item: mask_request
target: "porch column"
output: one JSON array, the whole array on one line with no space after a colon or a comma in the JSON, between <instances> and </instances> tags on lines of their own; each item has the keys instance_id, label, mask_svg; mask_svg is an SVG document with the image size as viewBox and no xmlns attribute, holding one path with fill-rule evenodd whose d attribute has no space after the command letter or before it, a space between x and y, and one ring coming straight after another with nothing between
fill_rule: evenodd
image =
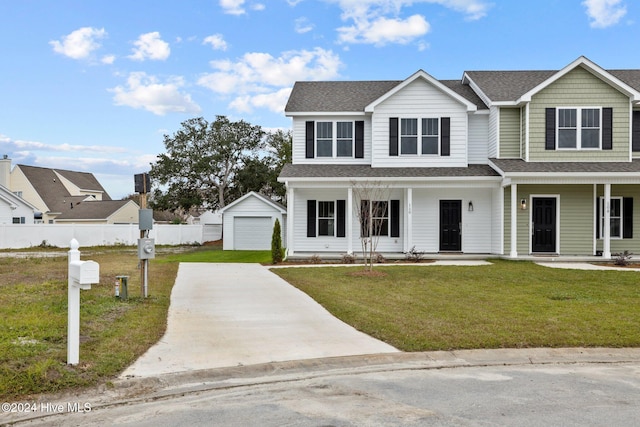
<instances>
[{"instance_id":1,"label":"porch column","mask_svg":"<svg viewBox=\"0 0 640 427\"><path fill-rule=\"evenodd\" d=\"M412 237L413 233L412 207L412 188L406 188L405 191L405 210L406 214L405 217L406 219L404 229L405 231L404 236L404 252L408 252L413 246L413 241Z\"/></svg>"},{"instance_id":2,"label":"porch column","mask_svg":"<svg viewBox=\"0 0 640 427\"><path fill-rule=\"evenodd\" d=\"M287 255L290 256L294 254L294 207L295 197L293 188L289 187L288 183L286 183L287 193L286 191L287 203L287 237L286 241L287 249Z\"/></svg>"},{"instance_id":3,"label":"porch column","mask_svg":"<svg viewBox=\"0 0 640 427\"><path fill-rule=\"evenodd\" d=\"M604 184L604 223L602 228L603 236L603 259L611 259L610 223L611 189L611 184Z\"/></svg>"},{"instance_id":4,"label":"porch column","mask_svg":"<svg viewBox=\"0 0 640 427\"><path fill-rule=\"evenodd\" d=\"M511 184L511 207L510 244L510 258L517 258L518 255L517 250L517 215L518 211L517 188L517 184Z\"/></svg>"},{"instance_id":5,"label":"porch column","mask_svg":"<svg viewBox=\"0 0 640 427\"><path fill-rule=\"evenodd\" d=\"M354 215L353 208L353 188L349 186L348 191L346 206L346 226L347 248L347 254L353 254L353 219Z\"/></svg>"}]
</instances>

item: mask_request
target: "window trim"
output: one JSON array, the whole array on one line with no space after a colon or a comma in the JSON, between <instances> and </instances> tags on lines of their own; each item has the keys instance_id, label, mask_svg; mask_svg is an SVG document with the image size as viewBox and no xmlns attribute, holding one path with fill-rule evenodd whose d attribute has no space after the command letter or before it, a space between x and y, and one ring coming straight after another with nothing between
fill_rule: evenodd
<instances>
[{"instance_id":1,"label":"window trim","mask_svg":"<svg viewBox=\"0 0 640 427\"><path fill-rule=\"evenodd\" d=\"M439 116L407 116L398 118L398 156L403 157L440 157L442 154L442 121L443 117ZM424 153L423 150L424 137L437 137L436 147L438 152L434 153ZM416 139L416 153L403 153L403 146L402 141L404 137L411 137ZM406 135L402 134L402 122L405 120L416 120L416 134ZM424 120L436 120L438 133L434 135L430 135L426 134L423 124Z\"/></svg>"},{"instance_id":2,"label":"window trim","mask_svg":"<svg viewBox=\"0 0 640 427\"><path fill-rule=\"evenodd\" d=\"M559 106L555 108L555 128L556 150L561 151L599 151L603 150L603 106ZM583 110L597 110L599 123L598 130L598 147L582 147L582 130L597 129L593 127L584 127L582 121L582 114ZM560 147L560 129L575 129L576 133L576 143L575 147ZM571 127L565 127L561 128L560 123L560 114L561 110L575 110L576 114L576 124L575 128Z\"/></svg>"},{"instance_id":3,"label":"window trim","mask_svg":"<svg viewBox=\"0 0 640 427\"><path fill-rule=\"evenodd\" d=\"M329 120L321 121L315 121L314 131L314 150L316 158L334 158L351 159L355 158L356 144L356 120ZM331 123L331 156L319 155L318 150L318 143L319 139L326 140L330 138L319 138L319 128L320 124L324 124L327 123ZM350 139L344 138L338 138L338 123L351 123L351 135ZM351 148L349 156L338 155L338 140L343 141L350 141Z\"/></svg>"},{"instance_id":4,"label":"window trim","mask_svg":"<svg viewBox=\"0 0 640 427\"><path fill-rule=\"evenodd\" d=\"M619 206L619 216L614 216L610 214L609 234L610 240L620 240L624 239L624 197L620 196L610 196L610 201L618 200ZM605 208L604 204L605 198L601 196L599 198L599 214L600 214L598 219L599 223L599 234L598 239L604 239L604 222L605 214L604 210ZM619 228L619 236L614 236L611 232L611 219L619 219L620 223Z\"/></svg>"}]
</instances>

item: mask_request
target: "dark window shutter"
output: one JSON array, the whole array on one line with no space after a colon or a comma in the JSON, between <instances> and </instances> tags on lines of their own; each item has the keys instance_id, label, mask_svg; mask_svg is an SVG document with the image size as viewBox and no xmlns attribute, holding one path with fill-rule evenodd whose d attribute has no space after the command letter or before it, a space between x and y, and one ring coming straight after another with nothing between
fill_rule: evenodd
<instances>
[{"instance_id":1,"label":"dark window shutter","mask_svg":"<svg viewBox=\"0 0 640 427\"><path fill-rule=\"evenodd\" d=\"M546 108L545 115L545 150L555 150L556 146L556 112L555 108Z\"/></svg>"},{"instance_id":2,"label":"dark window shutter","mask_svg":"<svg viewBox=\"0 0 640 427\"><path fill-rule=\"evenodd\" d=\"M305 142L305 158L314 158L315 146L314 148L315 142L315 138L314 134L315 128L315 121L306 121Z\"/></svg>"},{"instance_id":3,"label":"dark window shutter","mask_svg":"<svg viewBox=\"0 0 640 427\"><path fill-rule=\"evenodd\" d=\"M450 118L444 116L441 120L441 156L450 156Z\"/></svg>"},{"instance_id":4,"label":"dark window shutter","mask_svg":"<svg viewBox=\"0 0 640 427\"><path fill-rule=\"evenodd\" d=\"M632 150L635 152L640 151L640 111L633 111L632 120Z\"/></svg>"},{"instance_id":5,"label":"dark window shutter","mask_svg":"<svg viewBox=\"0 0 640 427\"><path fill-rule=\"evenodd\" d=\"M398 156L398 118L389 118L389 156Z\"/></svg>"},{"instance_id":6,"label":"dark window shutter","mask_svg":"<svg viewBox=\"0 0 640 427\"><path fill-rule=\"evenodd\" d=\"M596 235L598 239L602 238L602 237L600 229L601 219L601 213L600 209L601 203L601 199L597 197L596 202Z\"/></svg>"},{"instance_id":7,"label":"dark window shutter","mask_svg":"<svg viewBox=\"0 0 640 427\"><path fill-rule=\"evenodd\" d=\"M623 238L633 238L633 198L623 198Z\"/></svg>"},{"instance_id":8,"label":"dark window shutter","mask_svg":"<svg viewBox=\"0 0 640 427\"><path fill-rule=\"evenodd\" d=\"M337 237L346 237L346 200L337 200L336 213L337 218L336 219L336 225Z\"/></svg>"},{"instance_id":9,"label":"dark window shutter","mask_svg":"<svg viewBox=\"0 0 640 427\"><path fill-rule=\"evenodd\" d=\"M316 200L307 200L307 237L316 237Z\"/></svg>"},{"instance_id":10,"label":"dark window shutter","mask_svg":"<svg viewBox=\"0 0 640 427\"><path fill-rule=\"evenodd\" d=\"M602 108L602 150L612 150L612 108Z\"/></svg>"},{"instance_id":11,"label":"dark window shutter","mask_svg":"<svg viewBox=\"0 0 640 427\"><path fill-rule=\"evenodd\" d=\"M355 121L355 158L364 158L364 121Z\"/></svg>"},{"instance_id":12,"label":"dark window shutter","mask_svg":"<svg viewBox=\"0 0 640 427\"><path fill-rule=\"evenodd\" d=\"M400 237L400 200L391 200L390 219L391 226L390 229L390 237Z\"/></svg>"}]
</instances>

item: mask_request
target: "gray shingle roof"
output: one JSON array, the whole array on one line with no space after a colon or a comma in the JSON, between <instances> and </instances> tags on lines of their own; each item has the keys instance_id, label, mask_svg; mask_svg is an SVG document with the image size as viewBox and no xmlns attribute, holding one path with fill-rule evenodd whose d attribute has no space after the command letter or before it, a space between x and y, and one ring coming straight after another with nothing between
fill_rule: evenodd
<instances>
[{"instance_id":1,"label":"gray shingle roof","mask_svg":"<svg viewBox=\"0 0 640 427\"><path fill-rule=\"evenodd\" d=\"M286 180L288 178L342 178L346 179L353 178L404 178L467 177L497 177L500 175L488 165L470 165L467 167L434 167L394 168L386 167L374 168L368 165L341 165L319 164L286 164L281 171L279 178Z\"/></svg>"},{"instance_id":2,"label":"gray shingle roof","mask_svg":"<svg viewBox=\"0 0 640 427\"><path fill-rule=\"evenodd\" d=\"M55 172L57 172L83 190L101 191L103 200L111 200L107 193L97 180L92 173L78 172L24 165L17 165L42 199L48 207L50 212L66 212L70 207L71 202L76 203L86 198L88 196L71 196L69 192L62 183Z\"/></svg>"},{"instance_id":3,"label":"gray shingle roof","mask_svg":"<svg viewBox=\"0 0 640 427\"><path fill-rule=\"evenodd\" d=\"M129 202L131 200L110 200L106 201L88 201L75 204L73 208L68 210L57 217L56 220L77 220L81 219L86 220L104 220L106 219Z\"/></svg>"},{"instance_id":4,"label":"gray shingle roof","mask_svg":"<svg viewBox=\"0 0 640 427\"><path fill-rule=\"evenodd\" d=\"M285 109L286 112L333 112L337 111L348 112L359 112L364 111L365 106L377 99L402 82L400 81L304 81L295 83Z\"/></svg>"},{"instance_id":5,"label":"gray shingle roof","mask_svg":"<svg viewBox=\"0 0 640 427\"><path fill-rule=\"evenodd\" d=\"M519 159L496 159L494 158L489 160L501 170L506 173L538 173L542 174L549 173L591 173L598 174L621 173L640 174L640 160L635 160L631 162L529 162Z\"/></svg>"}]
</instances>

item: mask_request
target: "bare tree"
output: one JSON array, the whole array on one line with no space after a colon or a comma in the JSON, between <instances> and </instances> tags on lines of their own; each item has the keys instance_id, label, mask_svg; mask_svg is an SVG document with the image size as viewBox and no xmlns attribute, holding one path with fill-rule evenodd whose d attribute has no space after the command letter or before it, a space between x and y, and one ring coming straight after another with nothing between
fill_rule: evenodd
<instances>
[{"instance_id":1,"label":"bare tree","mask_svg":"<svg viewBox=\"0 0 640 427\"><path fill-rule=\"evenodd\" d=\"M360 225L360 237L363 257L365 264L365 269L369 271L373 271L373 263L379 240L381 235L388 235L389 229L389 203L390 189L388 185L384 185L378 181L373 182L367 181L359 182L353 181L352 185L354 200L354 210Z\"/></svg>"}]
</instances>

